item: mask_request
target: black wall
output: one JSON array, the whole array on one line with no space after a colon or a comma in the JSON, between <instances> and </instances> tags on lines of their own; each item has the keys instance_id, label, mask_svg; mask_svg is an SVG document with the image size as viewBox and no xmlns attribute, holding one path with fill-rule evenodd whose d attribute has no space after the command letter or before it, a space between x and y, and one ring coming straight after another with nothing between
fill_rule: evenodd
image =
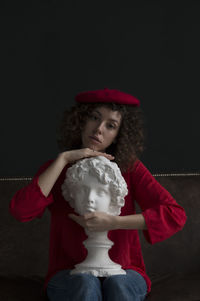
<instances>
[{"instance_id":1,"label":"black wall","mask_svg":"<svg viewBox=\"0 0 200 301\"><path fill-rule=\"evenodd\" d=\"M111 1L74 1L10 1L0 2L1 41L0 54L1 66L0 70L1 82L0 94L1 98L1 116L0 120L1 136L0 159L0 176L32 176L43 162L58 155L55 130L64 109L74 103L74 95L83 90L107 87L119 89L137 96L141 101L146 118L147 134L146 149L141 159L152 172L167 172L200 171L199 115L200 41L200 1L153 1L149 0Z\"/></svg>"}]
</instances>

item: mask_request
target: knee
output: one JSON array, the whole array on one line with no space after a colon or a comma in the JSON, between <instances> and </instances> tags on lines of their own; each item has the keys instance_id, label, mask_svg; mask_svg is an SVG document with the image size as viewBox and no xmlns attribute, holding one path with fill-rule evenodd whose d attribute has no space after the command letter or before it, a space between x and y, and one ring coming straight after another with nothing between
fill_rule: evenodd
<instances>
[{"instance_id":1,"label":"knee","mask_svg":"<svg viewBox=\"0 0 200 301\"><path fill-rule=\"evenodd\" d=\"M124 285L126 286L125 282L122 276L114 275L116 276L112 276L105 279L103 283L103 291L104 299L105 301L112 300L118 300L122 301L125 300L129 300L124 298L126 294L126 290L124 289Z\"/></svg>"},{"instance_id":2,"label":"knee","mask_svg":"<svg viewBox=\"0 0 200 301\"><path fill-rule=\"evenodd\" d=\"M117 275L106 278L103 284L103 290L105 298L105 300L128 300L141 301L145 299L146 293L146 283L145 285L141 285L141 283L135 279L131 279L133 278L128 276L130 275ZM142 281L145 283L145 280Z\"/></svg>"},{"instance_id":3,"label":"knee","mask_svg":"<svg viewBox=\"0 0 200 301\"><path fill-rule=\"evenodd\" d=\"M88 274L72 274L74 275L67 274L66 277L61 277L63 278L59 280L57 284L53 286L49 283L47 289L47 293L49 300L88 300L101 300L101 296L100 283L98 279L98 278Z\"/></svg>"},{"instance_id":4,"label":"knee","mask_svg":"<svg viewBox=\"0 0 200 301\"><path fill-rule=\"evenodd\" d=\"M121 275L120 276L118 275L114 275L116 276L107 277L104 281L103 286L105 289L109 288L109 290L113 290L117 291L117 290L121 291L121 289L126 283L126 278Z\"/></svg>"},{"instance_id":5,"label":"knee","mask_svg":"<svg viewBox=\"0 0 200 301\"><path fill-rule=\"evenodd\" d=\"M86 287L84 288L89 287L90 287L90 288L94 286L100 286L98 278L90 274L87 274L82 273L78 274L72 276L76 279L76 282L80 285Z\"/></svg>"}]
</instances>

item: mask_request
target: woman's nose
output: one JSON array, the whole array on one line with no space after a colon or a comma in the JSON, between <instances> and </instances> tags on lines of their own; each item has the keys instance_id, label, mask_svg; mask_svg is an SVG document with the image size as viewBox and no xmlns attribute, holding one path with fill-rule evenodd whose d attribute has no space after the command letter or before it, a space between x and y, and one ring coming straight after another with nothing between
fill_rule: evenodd
<instances>
[{"instance_id":1,"label":"woman's nose","mask_svg":"<svg viewBox=\"0 0 200 301\"><path fill-rule=\"evenodd\" d=\"M100 133L102 133L103 127L103 123L99 123L97 127L95 128L95 132Z\"/></svg>"}]
</instances>

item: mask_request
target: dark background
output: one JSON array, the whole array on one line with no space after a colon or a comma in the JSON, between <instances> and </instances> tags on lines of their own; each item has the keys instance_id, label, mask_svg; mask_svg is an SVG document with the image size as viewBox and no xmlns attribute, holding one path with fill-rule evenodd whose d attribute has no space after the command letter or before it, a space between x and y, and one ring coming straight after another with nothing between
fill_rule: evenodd
<instances>
[{"instance_id":1,"label":"dark background","mask_svg":"<svg viewBox=\"0 0 200 301\"><path fill-rule=\"evenodd\" d=\"M189 172L200 171L199 111L200 45L200 1L116 1L82 1L19 1L0 1L0 33L1 45L0 49L1 105L1 116L0 120L1 136L0 159L0 176L32 176L43 162L56 156L58 152L56 141L56 129L63 111L74 103L74 95L82 90L108 88L119 89L137 96L141 101L146 118L147 135L145 151L141 159L152 172Z\"/></svg>"}]
</instances>

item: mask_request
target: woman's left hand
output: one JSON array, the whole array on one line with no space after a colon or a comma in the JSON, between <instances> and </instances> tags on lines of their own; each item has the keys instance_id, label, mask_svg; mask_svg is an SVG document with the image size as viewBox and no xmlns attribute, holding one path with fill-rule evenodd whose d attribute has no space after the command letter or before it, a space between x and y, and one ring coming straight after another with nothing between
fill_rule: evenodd
<instances>
[{"instance_id":1,"label":"woman's left hand","mask_svg":"<svg viewBox=\"0 0 200 301\"><path fill-rule=\"evenodd\" d=\"M104 212L99 212L98 211L94 212L88 213L82 216L80 216L73 214L69 214L69 217L87 230L89 231L98 232L108 231L111 230L116 229L116 216L110 215Z\"/></svg>"}]
</instances>

